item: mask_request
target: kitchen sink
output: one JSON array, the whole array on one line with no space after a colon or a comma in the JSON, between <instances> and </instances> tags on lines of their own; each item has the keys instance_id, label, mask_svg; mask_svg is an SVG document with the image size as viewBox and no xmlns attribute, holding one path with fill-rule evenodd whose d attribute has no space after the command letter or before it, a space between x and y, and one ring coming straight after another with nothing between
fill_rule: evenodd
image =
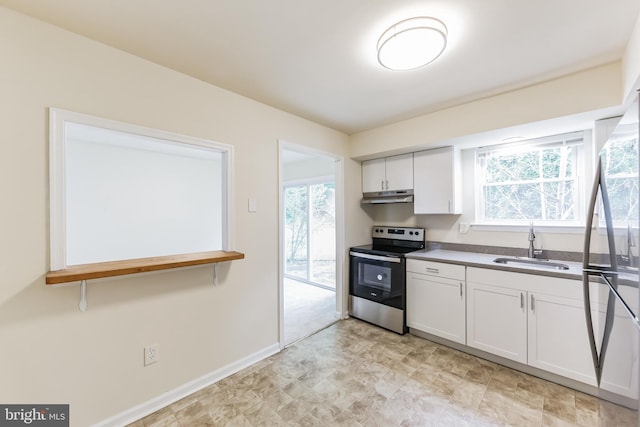
<instances>
[{"instance_id":1,"label":"kitchen sink","mask_svg":"<svg viewBox=\"0 0 640 427\"><path fill-rule=\"evenodd\" d=\"M551 261L547 260L531 258L511 257L498 257L493 260L493 262L500 264L519 266L526 267L534 267L545 268L559 270L568 270L569 266L565 264Z\"/></svg>"}]
</instances>

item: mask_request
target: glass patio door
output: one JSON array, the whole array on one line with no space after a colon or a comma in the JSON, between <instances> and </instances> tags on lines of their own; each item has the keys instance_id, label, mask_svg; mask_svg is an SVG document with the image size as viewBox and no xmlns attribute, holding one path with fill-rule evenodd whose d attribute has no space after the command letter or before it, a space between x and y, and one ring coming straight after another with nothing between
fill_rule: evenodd
<instances>
[{"instance_id":1,"label":"glass patio door","mask_svg":"<svg viewBox=\"0 0 640 427\"><path fill-rule=\"evenodd\" d=\"M335 289L335 184L331 182L307 183L285 186L285 276L323 287Z\"/></svg>"}]
</instances>

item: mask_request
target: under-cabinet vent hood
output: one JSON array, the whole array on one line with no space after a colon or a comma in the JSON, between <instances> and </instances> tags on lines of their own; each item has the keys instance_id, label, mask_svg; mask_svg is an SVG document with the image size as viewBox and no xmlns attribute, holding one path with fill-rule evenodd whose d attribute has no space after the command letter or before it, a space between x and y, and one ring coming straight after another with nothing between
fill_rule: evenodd
<instances>
[{"instance_id":1,"label":"under-cabinet vent hood","mask_svg":"<svg viewBox=\"0 0 640 427\"><path fill-rule=\"evenodd\" d=\"M414 199L413 190L394 190L396 191L391 191L373 192L363 193L363 198L361 201L362 204L377 204L400 203L413 203Z\"/></svg>"}]
</instances>

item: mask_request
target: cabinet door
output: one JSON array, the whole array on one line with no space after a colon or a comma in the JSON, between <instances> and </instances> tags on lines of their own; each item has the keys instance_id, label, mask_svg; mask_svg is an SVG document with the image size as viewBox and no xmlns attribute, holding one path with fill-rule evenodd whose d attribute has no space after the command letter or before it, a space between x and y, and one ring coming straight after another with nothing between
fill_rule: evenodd
<instances>
[{"instance_id":1,"label":"cabinet door","mask_svg":"<svg viewBox=\"0 0 640 427\"><path fill-rule=\"evenodd\" d=\"M543 294L531 293L529 297L528 342L528 364L532 366L595 386L596 382L586 327L583 301ZM567 283L567 286L582 286L579 282Z\"/></svg>"},{"instance_id":2,"label":"cabinet door","mask_svg":"<svg viewBox=\"0 0 640 427\"><path fill-rule=\"evenodd\" d=\"M385 190L405 190L414 188L413 183L414 176L413 173L413 153L409 154L389 157L385 158L386 164L385 168L386 172L386 177Z\"/></svg>"},{"instance_id":3,"label":"cabinet door","mask_svg":"<svg viewBox=\"0 0 640 427\"><path fill-rule=\"evenodd\" d=\"M465 301L463 281L412 273L407 274L407 325L412 328L463 344L466 342Z\"/></svg>"},{"instance_id":4,"label":"cabinet door","mask_svg":"<svg viewBox=\"0 0 640 427\"><path fill-rule=\"evenodd\" d=\"M377 159L361 162L362 172L362 191L363 193L384 191L386 178L385 177L385 158Z\"/></svg>"},{"instance_id":5,"label":"cabinet door","mask_svg":"<svg viewBox=\"0 0 640 427\"><path fill-rule=\"evenodd\" d=\"M526 292L522 291L470 282L467 282L467 345L512 360L523 363L527 363L527 309Z\"/></svg>"},{"instance_id":6,"label":"cabinet door","mask_svg":"<svg viewBox=\"0 0 640 427\"><path fill-rule=\"evenodd\" d=\"M454 170L455 160L453 147L440 148L414 153L414 214L436 214L461 213L461 207L458 201L456 175L459 171Z\"/></svg>"}]
</instances>

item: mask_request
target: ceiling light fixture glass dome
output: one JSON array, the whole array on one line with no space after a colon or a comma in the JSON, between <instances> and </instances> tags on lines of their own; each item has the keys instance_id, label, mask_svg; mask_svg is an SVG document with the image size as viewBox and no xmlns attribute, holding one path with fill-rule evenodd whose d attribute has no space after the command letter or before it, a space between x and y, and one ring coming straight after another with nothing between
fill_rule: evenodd
<instances>
[{"instance_id":1,"label":"ceiling light fixture glass dome","mask_svg":"<svg viewBox=\"0 0 640 427\"><path fill-rule=\"evenodd\" d=\"M431 17L414 17L399 22L393 25L384 32L378 41L377 47L379 63L386 68L393 70L413 70L429 64L441 55L446 46L448 33L446 25L438 19Z\"/></svg>"}]
</instances>

